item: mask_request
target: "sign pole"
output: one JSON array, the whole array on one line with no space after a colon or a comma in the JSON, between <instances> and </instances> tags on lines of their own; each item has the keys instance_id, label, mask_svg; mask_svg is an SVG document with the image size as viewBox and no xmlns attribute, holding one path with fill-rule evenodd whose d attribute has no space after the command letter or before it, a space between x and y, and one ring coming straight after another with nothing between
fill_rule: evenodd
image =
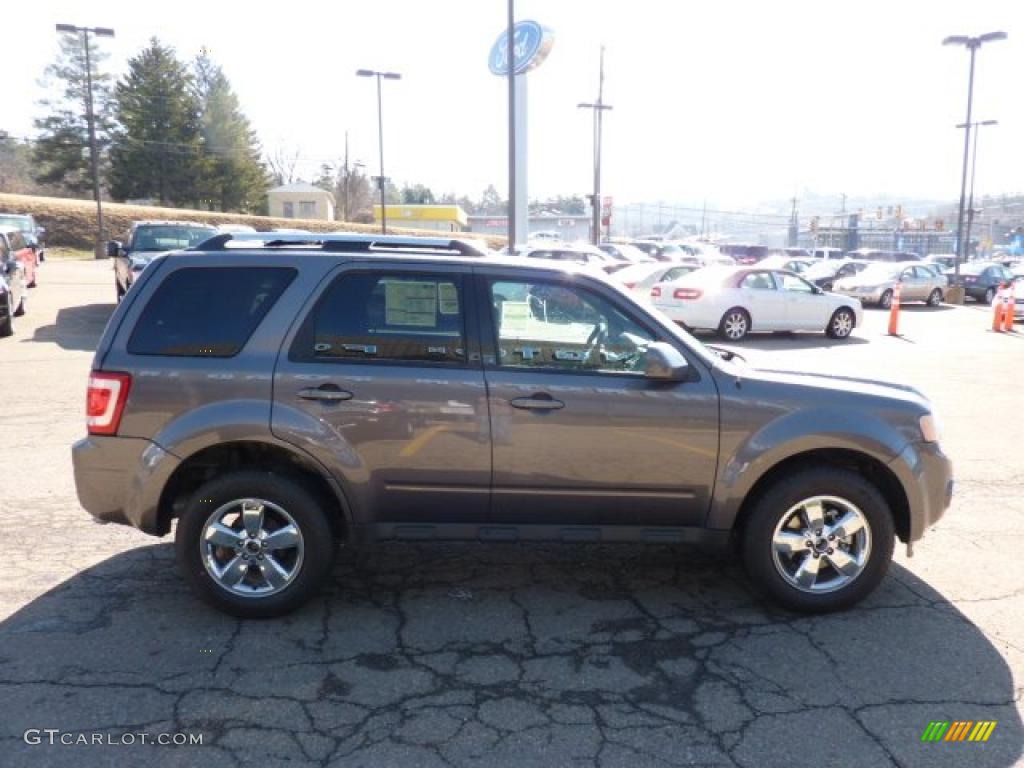
<instances>
[{"instance_id":1,"label":"sign pole","mask_svg":"<svg viewBox=\"0 0 1024 768\"><path fill-rule=\"evenodd\" d=\"M509 129L508 186L508 247L513 253L519 233L517 229L517 164L516 105L515 47L515 21L514 0L508 0L508 15L506 35L506 60L508 95Z\"/></svg>"}]
</instances>

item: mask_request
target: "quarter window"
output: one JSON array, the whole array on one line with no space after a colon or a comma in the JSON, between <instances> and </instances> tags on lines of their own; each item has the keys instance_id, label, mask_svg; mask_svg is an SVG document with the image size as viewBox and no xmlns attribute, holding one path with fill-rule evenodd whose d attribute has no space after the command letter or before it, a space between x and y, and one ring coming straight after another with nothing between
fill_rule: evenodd
<instances>
[{"instance_id":1,"label":"quarter window","mask_svg":"<svg viewBox=\"0 0 1024 768\"><path fill-rule=\"evenodd\" d=\"M370 273L349 273L335 281L318 304L311 319L296 341L291 358L308 361L393 361L462 364L467 361L461 276L448 274Z\"/></svg>"},{"instance_id":2,"label":"quarter window","mask_svg":"<svg viewBox=\"0 0 1024 768\"><path fill-rule=\"evenodd\" d=\"M210 357L230 357L237 354L295 275L295 269L254 267L238 268L197 267L179 269L166 278L157 289L143 311L128 343L128 353L140 355Z\"/></svg>"},{"instance_id":3,"label":"quarter window","mask_svg":"<svg viewBox=\"0 0 1024 768\"><path fill-rule=\"evenodd\" d=\"M496 281L489 284L499 366L509 368L554 370L597 373L642 374L647 347L654 339L652 334L622 313L608 300L579 286L545 282Z\"/></svg>"}]
</instances>

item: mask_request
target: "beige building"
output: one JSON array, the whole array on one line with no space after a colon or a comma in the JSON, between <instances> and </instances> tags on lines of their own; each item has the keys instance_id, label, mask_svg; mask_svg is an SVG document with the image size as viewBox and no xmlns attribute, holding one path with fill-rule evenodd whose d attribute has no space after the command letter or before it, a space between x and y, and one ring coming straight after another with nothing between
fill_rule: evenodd
<instances>
[{"instance_id":1,"label":"beige building","mask_svg":"<svg viewBox=\"0 0 1024 768\"><path fill-rule=\"evenodd\" d=\"M268 190L269 216L280 218L335 220L335 202L331 193L319 187L305 183L291 183Z\"/></svg>"}]
</instances>

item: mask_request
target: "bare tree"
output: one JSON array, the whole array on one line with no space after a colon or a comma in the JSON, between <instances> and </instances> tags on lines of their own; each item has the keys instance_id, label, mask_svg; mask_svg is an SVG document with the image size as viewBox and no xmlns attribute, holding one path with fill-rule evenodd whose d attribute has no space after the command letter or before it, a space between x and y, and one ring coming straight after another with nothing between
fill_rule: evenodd
<instances>
[{"instance_id":1,"label":"bare tree","mask_svg":"<svg viewBox=\"0 0 1024 768\"><path fill-rule=\"evenodd\" d=\"M275 184L280 185L293 183L295 179L295 170L300 157L300 149L279 145L266 154L266 162Z\"/></svg>"}]
</instances>

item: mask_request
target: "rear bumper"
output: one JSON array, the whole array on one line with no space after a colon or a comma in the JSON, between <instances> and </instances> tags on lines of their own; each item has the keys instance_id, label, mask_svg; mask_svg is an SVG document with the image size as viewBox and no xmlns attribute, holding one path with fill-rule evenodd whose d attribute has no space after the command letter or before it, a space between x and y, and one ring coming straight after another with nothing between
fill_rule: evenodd
<instances>
[{"instance_id":1,"label":"rear bumper","mask_svg":"<svg viewBox=\"0 0 1024 768\"><path fill-rule=\"evenodd\" d=\"M83 508L99 521L131 525L147 533L162 535L157 515L160 494L180 460L149 440L123 437L89 436L75 443L71 449L77 495Z\"/></svg>"},{"instance_id":2,"label":"rear bumper","mask_svg":"<svg viewBox=\"0 0 1024 768\"><path fill-rule=\"evenodd\" d=\"M938 522L950 505L953 491L953 474L952 463L945 455L938 444L921 442L908 445L900 455L889 464L889 468L897 475L907 496L909 509L909 541L918 541L928 528Z\"/></svg>"}]
</instances>

